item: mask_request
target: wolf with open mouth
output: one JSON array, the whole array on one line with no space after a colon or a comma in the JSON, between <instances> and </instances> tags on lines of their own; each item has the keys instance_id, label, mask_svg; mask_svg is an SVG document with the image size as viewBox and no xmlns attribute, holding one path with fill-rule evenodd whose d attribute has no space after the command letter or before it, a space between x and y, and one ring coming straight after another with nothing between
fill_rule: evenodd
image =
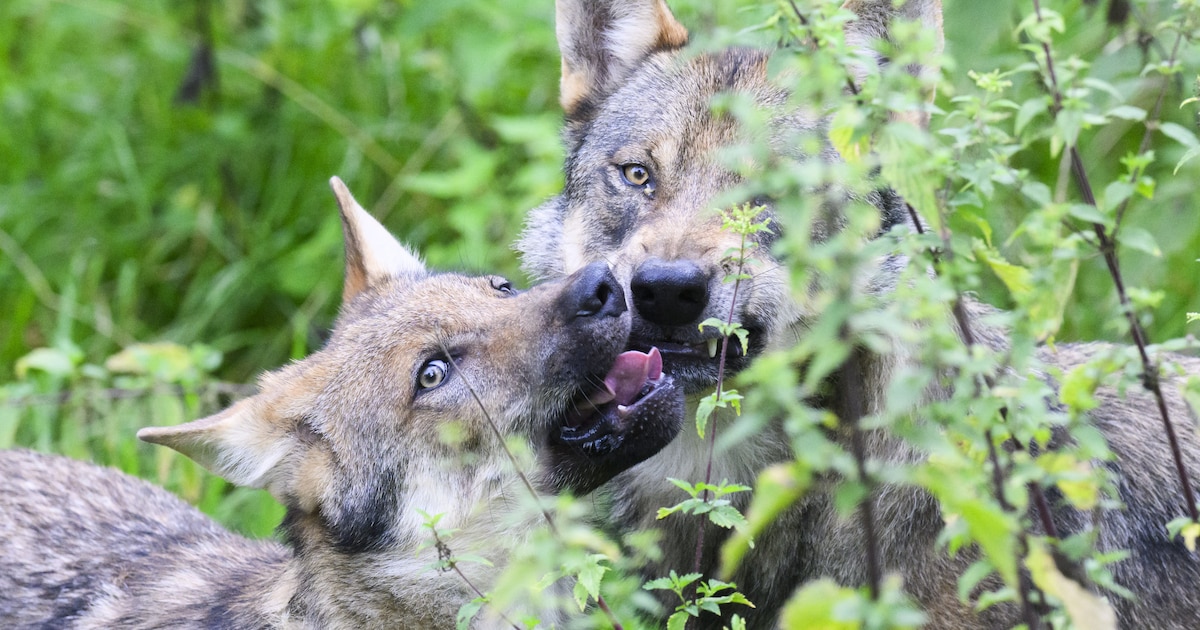
<instances>
[{"instance_id":1,"label":"wolf with open mouth","mask_svg":"<svg viewBox=\"0 0 1200 630\"><path fill-rule=\"evenodd\" d=\"M770 117L770 159L789 164L817 159L830 165L843 159L827 139L807 156L793 140L800 131L817 137L830 124L823 114L788 106L788 87L768 78L769 50L736 47L712 51L688 50L688 34L662 0L556 0L556 28L562 59L560 101L565 112L565 184L562 193L532 211L518 245L526 270L540 278L561 277L603 260L630 294L632 349L660 348L665 370L687 390L691 406L714 387L718 368L715 330L698 328L707 318L731 319L750 332L748 353L735 344L726 368L735 373L768 348L788 348L803 338L816 314L802 311L773 245L786 224L756 235L742 291L723 281L733 271L726 252L739 247L739 235L725 230L714 206L745 181L717 159L722 150L741 141L736 119L713 111L714 96L737 93ZM1177 493L1162 429L1145 392L1101 390L1090 418L1121 463L1112 465L1126 510L1105 510L1098 525L1066 506L1055 510L1055 517L1068 531L1097 531L1099 550L1131 549L1132 558L1112 565L1117 582L1135 593L1138 599L1110 598L1125 627L1200 628L1200 562L1180 541L1167 538L1162 525L1177 516ZM757 608L736 610L755 628L771 628L784 602L800 583L824 577L855 588L868 580L858 521L841 517L824 487L808 493L765 531L732 577ZM901 575L905 589L928 613L932 629L1010 627L1020 622L1015 606L993 606L979 615L957 595L955 583L976 556L968 550L950 558L936 543L946 523L938 502L920 487L887 485L871 501L881 521L877 532L883 570ZM660 529L664 558L647 572L657 578L671 569L690 572L697 547L697 526L684 519L656 519L657 508L678 503L678 490L664 479L704 480L708 446L691 430L602 490L614 495L613 522L628 528ZM916 23L942 45L940 0L847 0L856 18L845 25L845 41L881 66L890 63L882 52L897 19ZM900 358L863 352L855 379L829 379L819 403L843 418L855 407L859 418L882 410ZM781 423L773 423L715 456L710 478L751 485L764 467L795 458ZM1182 378L1164 379L1189 470L1200 471L1200 444L1179 390ZM879 431L865 437L868 460L903 464L921 461L925 454ZM854 281L885 301L909 261L891 254ZM916 227L903 198L883 188L867 198L878 211L880 235L897 226ZM1042 361L1066 370L1086 362L1097 348L1082 344L1041 352ZM716 575L719 549L727 531L711 527L705 532L700 567L706 575ZM1006 332L977 323L979 342L997 350L1007 345ZM837 229L836 215L828 226L815 224L810 242L821 243ZM1200 361L1181 357L1174 360L1192 374L1200 374ZM770 200L763 199L767 219L777 221ZM904 70L922 76L927 69L914 64ZM846 68L852 83L865 69ZM967 317L977 318L984 309L971 306ZM720 628L720 620L709 617L701 623ZM926 115L913 111L914 122L923 123ZM930 399L950 394L932 390Z\"/></svg>"},{"instance_id":2,"label":"wolf with open mouth","mask_svg":"<svg viewBox=\"0 0 1200 630\"><path fill-rule=\"evenodd\" d=\"M109 628L454 628L460 607L475 598L474 588L490 589L513 549L541 524L542 514L521 504L527 493L505 445L520 442L535 459L527 477L540 493L587 492L657 452L677 435L683 420L683 391L663 369L659 350L626 350L630 321L624 291L604 264L587 265L564 279L519 292L501 277L432 273L356 203L340 180L333 180L345 231L346 273L342 308L330 340L320 351L262 377L258 393L215 415L181 425L144 428L137 437L177 450L235 484L268 490L287 510L280 530L286 543L237 537L164 490L111 469L26 451L0 451L0 627ZM455 554L487 558L487 563L462 563L455 572L430 570L443 549L432 546L423 513L436 516ZM503 611L487 607L471 625L475 628L511 627ZM548 625L560 618L560 610L535 610Z\"/></svg>"}]
</instances>

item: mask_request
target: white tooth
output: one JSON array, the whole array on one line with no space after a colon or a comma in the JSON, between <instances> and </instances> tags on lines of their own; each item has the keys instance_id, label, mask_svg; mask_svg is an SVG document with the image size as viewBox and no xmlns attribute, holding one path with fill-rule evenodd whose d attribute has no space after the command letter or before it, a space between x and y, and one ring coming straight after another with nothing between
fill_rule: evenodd
<instances>
[{"instance_id":1,"label":"white tooth","mask_svg":"<svg viewBox=\"0 0 1200 630\"><path fill-rule=\"evenodd\" d=\"M623 418L627 417L631 413L628 407L624 405L618 405L617 408L618 417Z\"/></svg>"},{"instance_id":2,"label":"white tooth","mask_svg":"<svg viewBox=\"0 0 1200 630\"><path fill-rule=\"evenodd\" d=\"M718 342L718 338L711 338L707 340L708 355L709 353L710 358L715 358L717 354Z\"/></svg>"}]
</instances>

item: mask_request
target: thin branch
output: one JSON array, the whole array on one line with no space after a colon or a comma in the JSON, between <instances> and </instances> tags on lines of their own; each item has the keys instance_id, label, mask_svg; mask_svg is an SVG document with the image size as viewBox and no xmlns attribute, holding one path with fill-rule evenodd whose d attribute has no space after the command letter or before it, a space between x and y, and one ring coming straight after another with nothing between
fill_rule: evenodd
<instances>
[{"instance_id":1,"label":"thin branch","mask_svg":"<svg viewBox=\"0 0 1200 630\"><path fill-rule=\"evenodd\" d=\"M852 454L855 460L857 475L866 490L858 513L865 540L869 591L871 599L877 601L879 597L882 578L879 547L873 512L873 482L867 471L867 458L863 432L860 426L861 420L866 415L864 401L867 395L862 386L864 376L861 364L860 351L852 345L849 356L839 369L840 385L843 391L842 402L838 411L844 421L849 424ZM843 327L841 336L844 343L852 344L847 327Z\"/></svg>"},{"instance_id":2,"label":"thin branch","mask_svg":"<svg viewBox=\"0 0 1200 630\"><path fill-rule=\"evenodd\" d=\"M1116 289L1121 309L1130 327L1130 333L1137 347L1142 366L1142 383L1155 399L1171 451L1187 511L1192 520L1200 523L1200 513L1197 509L1189 475L1161 387L1158 368L1148 354L1146 334L1139 321L1127 294L1117 255L1117 242L1102 223L1096 222L1092 226L1097 238L1098 245ZM1088 174L1080 156L1077 143L1069 147L1072 173L1085 203L1094 208L1098 207ZM1051 113L1055 118L1062 109L1062 92L1054 69L1053 56L1048 42L1044 40L1041 44L1045 57L1047 78L1054 102ZM1032 0L1039 23L1042 19L1040 0Z\"/></svg>"},{"instance_id":3,"label":"thin branch","mask_svg":"<svg viewBox=\"0 0 1200 630\"><path fill-rule=\"evenodd\" d=\"M711 485L713 464L715 456L715 445L718 429L718 420L714 413L711 423L704 484L706 486L701 495L702 501L708 501L709 493L707 486ZM726 320L726 324L732 324L745 261L746 234L742 233L740 242L737 274L735 278L729 312ZM706 519L700 518L697 530L693 567L693 573L701 573L704 540L707 523ZM729 336L724 336L722 340L716 387L718 399L723 391L723 387L728 348L730 340ZM694 626L698 618L692 616L688 621L688 626ZM692 593L698 593L699 582L693 587Z\"/></svg>"},{"instance_id":4,"label":"thin branch","mask_svg":"<svg viewBox=\"0 0 1200 630\"><path fill-rule=\"evenodd\" d=\"M1156 127L1161 113L1161 109L1171 82L1169 76L1164 76L1153 109L1146 121L1143 136L1139 144L1138 155L1145 154L1149 148L1153 131ZM1122 201L1115 214L1115 221L1112 237L1116 241L1126 210L1134 195L1129 195ZM1168 59L1168 66L1174 65L1184 37L1184 32L1182 28L1177 34L1176 40ZM1142 168L1135 168L1130 175L1130 184L1135 185L1142 172Z\"/></svg>"},{"instance_id":5,"label":"thin branch","mask_svg":"<svg viewBox=\"0 0 1200 630\"><path fill-rule=\"evenodd\" d=\"M552 516L540 501L540 495L522 470L516 457L512 452L495 422L468 378L459 370L470 394L484 415L489 426L518 477L529 493L538 503L539 509L552 535L561 544L564 540ZM624 626L613 612L601 594L597 593L596 599L598 606L608 619L614 630L624 630ZM447 349L443 348L445 355L453 368L458 370L458 364Z\"/></svg>"},{"instance_id":6,"label":"thin branch","mask_svg":"<svg viewBox=\"0 0 1200 630\"><path fill-rule=\"evenodd\" d=\"M487 596L462 572L454 558L451 550L447 543L439 536L436 527L430 527L431 532L439 555L439 559L445 563L444 571L452 571L457 574L462 581L474 592L479 599L485 602L488 600ZM516 630L522 630L519 626L511 620L500 610L496 608L496 612L505 622Z\"/></svg>"}]
</instances>

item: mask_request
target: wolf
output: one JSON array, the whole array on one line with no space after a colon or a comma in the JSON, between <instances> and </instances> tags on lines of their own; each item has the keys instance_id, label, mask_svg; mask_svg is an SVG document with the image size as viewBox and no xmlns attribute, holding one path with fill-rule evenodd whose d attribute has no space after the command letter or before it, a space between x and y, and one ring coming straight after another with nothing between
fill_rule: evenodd
<instances>
[{"instance_id":1,"label":"wolf","mask_svg":"<svg viewBox=\"0 0 1200 630\"><path fill-rule=\"evenodd\" d=\"M629 294L633 318L630 348L660 347L666 369L689 394L689 409L714 388L718 372L716 331L698 327L705 319L730 317L750 332L747 349L732 344L726 367L734 373L767 350L789 347L804 337L815 316L793 298L785 264L772 248L781 230L759 233L750 244L752 261L740 292L723 279L731 273L728 252L739 247L739 235L723 230L715 207L744 181L716 157L739 138L733 117L715 113L710 105L719 94L739 94L770 115L772 160L842 160L830 140L808 155L788 142L799 131L819 131L829 126L822 114L788 109L788 87L767 78L771 51L752 48L695 51L688 48L688 33L662 0L556 0L556 32L561 54L561 104L564 111L565 177L563 192L531 211L517 245L527 272L538 278L560 278L597 261L606 261ZM1167 535L1163 525L1181 513L1178 485L1152 400L1145 392L1102 390L1090 421L1104 434L1117 460L1109 465L1125 510L1104 510L1096 527L1099 549L1128 549L1132 556L1112 566L1116 581L1133 592L1134 598L1111 597L1122 627L1200 628L1200 558ZM757 608L736 610L755 628L772 628L788 595L806 581L827 577L850 587L868 582L859 521L838 516L829 493L817 488L792 506L764 533L732 578ZM951 557L936 544L945 522L937 501L927 491L887 485L871 498L884 571L900 575L905 589L927 613L931 628L1000 628L1021 623L1016 607L998 606L978 615L956 594L956 580L976 556L969 551ZM663 559L646 570L650 576L691 569L698 542L695 522L656 519L656 508L677 503L677 491L666 478L705 479L708 448L694 431L686 431L656 456L618 476L603 492L613 495L612 523L662 531ZM916 22L943 46L941 3L936 0L851 0L844 5L857 17L845 26L846 43L881 65L889 62L883 51L897 20ZM852 378L830 378L820 403L841 416L879 413L900 358L858 351ZM794 458L788 437L779 421L716 454L710 478L751 485L765 467ZM1200 471L1200 447L1176 377L1164 380L1188 468ZM879 188L867 200L877 209L881 236L896 227L915 232L917 220L894 190ZM866 455L877 462L921 462L923 454L884 434L866 436ZM898 254L886 257L859 282L885 300L909 260ZM1006 332L984 324L988 308L968 300L964 309L980 343L999 350L1008 344ZM1068 370L1107 348L1086 344L1041 351L1045 363ZM708 575L717 575L717 551L728 533L711 527L704 533L701 568ZM1084 531L1092 517L1056 505L1055 518L1064 532ZM772 223L784 231L769 199L755 199ZM1190 374L1200 374L1200 360L1175 359ZM812 236L817 243L838 227L833 220ZM851 67L847 76L860 78L864 68ZM930 391L931 400L950 395L948 391ZM931 71L925 67L906 67L915 75ZM832 436L849 449L845 434Z\"/></svg>"},{"instance_id":2,"label":"wolf","mask_svg":"<svg viewBox=\"0 0 1200 630\"><path fill-rule=\"evenodd\" d=\"M488 589L512 546L522 543L543 517L521 500L529 496L503 449L524 445L535 463L526 477L539 493L587 492L666 445L678 433L683 413L683 390L661 370L660 354L625 351L630 322L623 291L605 265L588 265L565 279L518 292L502 277L432 273L355 202L341 180L332 179L345 232L346 273L341 311L326 347L307 358L262 376L258 393L213 416L177 426L143 428L137 437L179 451L237 485L266 489L287 508L280 529L287 544L235 536L168 492L116 471L56 456L17 450L0 452L0 626L8 628L450 628L475 588ZM440 516L437 527L457 530L446 544L455 555L476 554L493 564L459 563L461 574L428 570L446 550L423 544L430 539L422 512ZM503 610L477 616L475 627L510 627ZM556 612L547 610L542 621L554 623Z\"/></svg>"}]
</instances>

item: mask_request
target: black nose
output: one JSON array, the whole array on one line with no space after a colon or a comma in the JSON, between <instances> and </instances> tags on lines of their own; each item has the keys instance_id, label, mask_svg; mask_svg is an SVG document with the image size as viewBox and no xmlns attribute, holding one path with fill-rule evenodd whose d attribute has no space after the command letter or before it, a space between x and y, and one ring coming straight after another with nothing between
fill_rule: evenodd
<instances>
[{"instance_id":1,"label":"black nose","mask_svg":"<svg viewBox=\"0 0 1200 630\"><path fill-rule=\"evenodd\" d=\"M568 318L597 316L604 317L617 317L627 310L624 292L606 264L602 262L594 262L576 272L569 279L563 304Z\"/></svg>"},{"instance_id":2,"label":"black nose","mask_svg":"<svg viewBox=\"0 0 1200 630\"><path fill-rule=\"evenodd\" d=\"M664 261L655 257L642 263L634 273L630 284L633 306L641 316L650 322L666 326L675 326L696 322L707 306L708 298L708 277L696 264L688 260Z\"/></svg>"}]
</instances>

